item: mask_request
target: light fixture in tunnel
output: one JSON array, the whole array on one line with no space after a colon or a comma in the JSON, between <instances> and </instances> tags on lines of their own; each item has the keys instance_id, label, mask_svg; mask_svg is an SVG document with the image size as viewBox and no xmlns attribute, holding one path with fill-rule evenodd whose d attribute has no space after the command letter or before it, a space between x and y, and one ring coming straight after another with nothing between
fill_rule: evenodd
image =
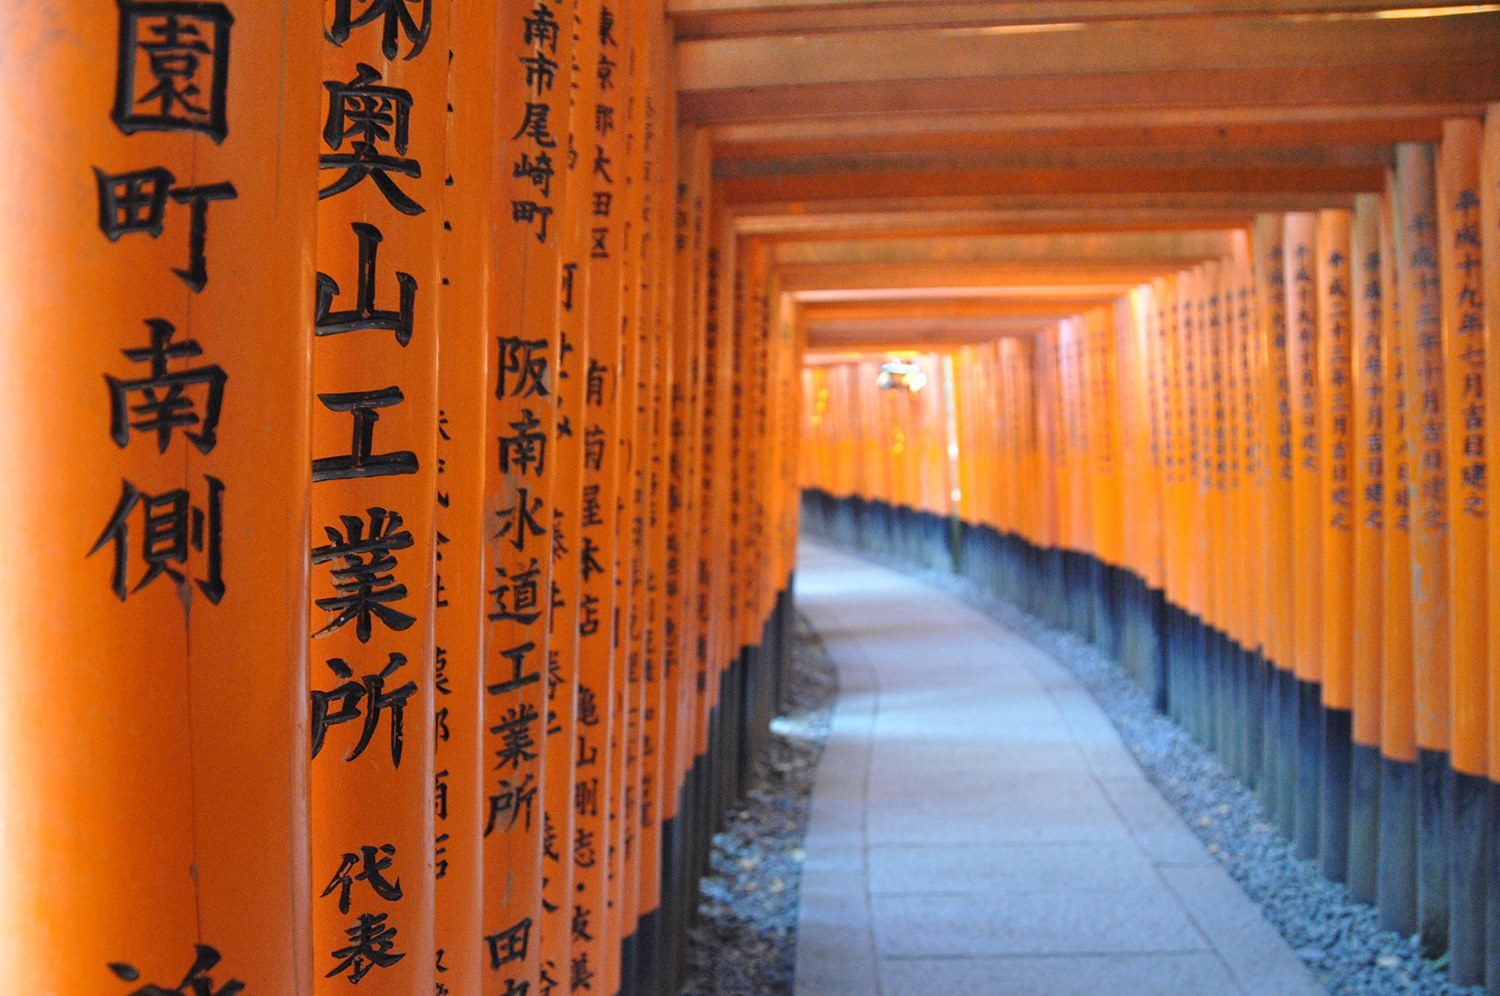
<instances>
[{"instance_id":1,"label":"light fixture in tunnel","mask_svg":"<svg viewBox=\"0 0 1500 996\"><path fill-rule=\"evenodd\" d=\"M915 362L898 359L889 359L881 365L877 378L877 386L883 390L901 389L917 394L926 386L927 376Z\"/></svg>"}]
</instances>

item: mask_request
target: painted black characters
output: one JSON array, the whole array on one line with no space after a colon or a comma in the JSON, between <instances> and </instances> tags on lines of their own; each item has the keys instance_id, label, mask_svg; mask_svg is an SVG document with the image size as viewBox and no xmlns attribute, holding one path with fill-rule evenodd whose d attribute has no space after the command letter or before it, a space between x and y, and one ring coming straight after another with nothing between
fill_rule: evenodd
<instances>
[{"instance_id":1,"label":"painted black characters","mask_svg":"<svg viewBox=\"0 0 1500 996\"><path fill-rule=\"evenodd\" d=\"M340 960L334 968L326 974L325 979L345 975L351 984L357 984L374 968L387 968L399 962L407 954L394 951L397 929L387 924L388 914L360 914L354 925L346 929L347 945L332 952L332 957Z\"/></svg>"},{"instance_id":2,"label":"painted black characters","mask_svg":"<svg viewBox=\"0 0 1500 996\"><path fill-rule=\"evenodd\" d=\"M206 365L169 372L169 362L202 356L202 348L195 339L173 342L176 328L163 318L146 319L150 335L149 345L120 351L131 362L148 365L148 375L125 380L104 374L109 394L111 439L121 448L127 447L132 430L155 434L159 453L165 453L175 430L180 429L199 452L207 454L215 448L227 374L218 365ZM189 389L202 391L202 413Z\"/></svg>"},{"instance_id":3,"label":"painted black characters","mask_svg":"<svg viewBox=\"0 0 1500 996\"><path fill-rule=\"evenodd\" d=\"M383 240L383 234L373 225L356 222L351 225L357 239L358 257L354 308L334 312L333 305L340 292L340 286L330 275L317 273L317 293L315 319L315 335L322 336L358 331L377 330L393 332L398 344L405 347L412 339L417 282L409 273L397 272L398 307L393 311L376 307L377 290L376 285L378 247Z\"/></svg>"},{"instance_id":4,"label":"painted black characters","mask_svg":"<svg viewBox=\"0 0 1500 996\"><path fill-rule=\"evenodd\" d=\"M418 688L413 681L387 691L386 682L408 662L403 654L392 652L383 670L355 680L352 668L343 659L333 658L325 663L342 682L329 691L311 690L311 755L315 759L322 750L329 728L362 719L361 733L354 747L345 757L345 762L357 759L371 742L379 726L381 714L389 713L390 754L393 766L399 768L403 752L404 730L404 712L408 701Z\"/></svg>"},{"instance_id":5,"label":"painted black characters","mask_svg":"<svg viewBox=\"0 0 1500 996\"><path fill-rule=\"evenodd\" d=\"M128 135L141 131L204 133L220 144L227 135L227 91L231 28L235 21L225 4L192 0L173 2L121 2L115 101L111 116L122 132Z\"/></svg>"},{"instance_id":6,"label":"painted black characters","mask_svg":"<svg viewBox=\"0 0 1500 996\"><path fill-rule=\"evenodd\" d=\"M485 936L485 940L489 955L490 968L497 970L508 963L526 960L528 950L532 920L528 916L509 928L494 935Z\"/></svg>"},{"instance_id":7,"label":"painted black characters","mask_svg":"<svg viewBox=\"0 0 1500 996\"><path fill-rule=\"evenodd\" d=\"M511 398L546 397L550 393L547 386L549 363L547 352L548 342L544 339L525 339L518 337L498 337L499 371L495 396L499 399Z\"/></svg>"},{"instance_id":8,"label":"painted black characters","mask_svg":"<svg viewBox=\"0 0 1500 996\"><path fill-rule=\"evenodd\" d=\"M408 594L407 586L396 581L392 572L398 566L395 552L413 546L413 539L409 531L402 529L403 519L398 513L379 507L367 509L369 528L360 516L340 515L343 530L325 525L330 544L312 549L312 565L317 566L341 561L343 565L329 568L336 595L315 600L318 607L337 615L313 636L317 637L331 633L354 621L357 635L360 643L369 643L374 619L397 632L405 631L415 623L415 618L392 607L390 603L404 600Z\"/></svg>"},{"instance_id":9,"label":"painted black characters","mask_svg":"<svg viewBox=\"0 0 1500 996\"><path fill-rule=\"evenodd\" d=\"M405 451L377 454L373 452L373 437L380 410L400 404L405 399L398 387L392 386L383 389L341 393L323 393L318 395L319 400L328 411L351 414L353 422L351 448L348 454L313 459L312 478L314 482L415 474L418 469L418 459L412 451Z\"/></svg>"},{"instance_id":10,"label":"painted black characters","mask_svg":"<svg viewBox=\"0 0 1500 996\"><path fill-rule=\"evenodd\" d=\"M215 996L235 996L245 990L245 984L235 979L229 979L221 986L217 986L209 972L220 962L221 956L216 949L208 945L198 944L195 948L194 960L183 980L172 989L153 984L147 984L130 991L129 996ZM140 981L140 971L133 965L126 963L111 963L107 967L115 976L123 981L132 983Z\"/></svg>"},{"instance_id":11,"label":"painted black characters","mask_svg":"<svg viewBox=\"0 0 1500 996\"><path fill-rule=\"evenodd\" d=\"M143 491L128 480L122 481L121 495L114 512L87 556L92 556L107 545L114 547L111 589L122 602L165 574L180 586L185 583L184 568L191 550L205 555L204 576L194 583L213 605L221 601L226 591L222 569L222 528L224 484L215 477L205 476L207 496L204 506L192 505L188 489L174 489L154 495ZM131 517L140 509L140 560L146 569L134 587L129 585Z\"/></svg>"},{"instance_id":12,"label":"painted black characters","mask_svg":"<svg viewBox=\"0 0 1500 996\"><path fill-rule=\"evenodd\" d=\"M366 883L378 897L389 902L399 901L403 894L399 877L392 881L385 874L394 861L395 847L388 843L383 845L363 845L358 852L344 852L339 867L319 897L324 898L338 891L338 906L341 913L349 913L352 889L358 883Z\"/></svg>"},{"instance_id":13,"label":"painted black characters","mask_svg":"<svg viewBox=\"0 0 1500 996\"><path fill-rule=\"evenodd\" d=\"M332 151L319 156L320 169L344 169L343 175L318 193L321 200L353 188L369 177L393 208L406 215L420 215L425 209L402 191L391 175L421 178L421 166L415 159L407 158L410 116L413 104L411 92L400 88L378 85L383 78L377 69L365 63L357 63L355 78L347 82L324 81L330 100L322 138Z\"/></svg>"},{"instance_id":14,"label":"painted black characters","mask_svg":"<svg viewBox=\"0 0 1500 996\"><path fill-rule=\"evenodd\" d=\"M127 234L146 234L154 239L160 235L164 227L167 201L189 205L188 262L186 268L173 268L173 272L196 293L204 290L208 281L206 246L208 206L210 202L234 200L238 197L236 188L229 182L175 188L175 175L164 168L151 168L112 175L95 168L99 207L98 214L100 230L112 243Z\"/></svg>"},{"instance_id":15,"label":"painted black characters","mask_svg":"<svg viewBox=\"0 0 1500 996\"><path fill-rule=\"evenodd\" d=\"M432 0L335 0L333 23L327 32L328 40L341 47L355 29L378 22L381 26L381 43L383 56L393 60L398 57L400 37L404 35L409 47L404 59L410 60L419 55L429 40L432 26ZM361 8L356 14L356 4Z\"/></svg>"}]
</instances>

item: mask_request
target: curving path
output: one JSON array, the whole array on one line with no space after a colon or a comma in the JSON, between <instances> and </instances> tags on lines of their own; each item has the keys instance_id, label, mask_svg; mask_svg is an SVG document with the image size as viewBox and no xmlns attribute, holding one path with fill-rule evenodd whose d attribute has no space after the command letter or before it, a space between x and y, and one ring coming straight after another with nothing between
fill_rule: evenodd
<instances>
[{"instance_id":1,"label":"curving path","mask_svg":"<svg viewBox=\"0 0 1500 996\"><path fill-rule=\"evenodd\" d=\"M798 994L1141 994L1316 993L1320 987L1144 776L1086 690L1049 655L945 593L888 570L819 545L803 544L796 578L797 600L837 663L841 684L830 740L817 774L803 880L796 970Z\"/></svg>"}]
</instances>

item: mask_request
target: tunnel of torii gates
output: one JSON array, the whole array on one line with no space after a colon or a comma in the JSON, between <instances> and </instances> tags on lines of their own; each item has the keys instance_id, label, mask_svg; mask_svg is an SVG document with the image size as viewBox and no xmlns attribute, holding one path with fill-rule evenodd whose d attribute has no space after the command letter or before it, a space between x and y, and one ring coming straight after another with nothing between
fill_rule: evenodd
<instances>
[{"instance_id":1,"label":"tunnel of torii gates","mask_svg":"<svg viewBox=\"0 0 1500 996\"><path fill-rule=\"evenodd\" d=\"M838 540L957 569L1114 650L1159 702L1255 786L1298 847L1465 978L1500 987L1499 720L1487 620L1500 606L1485 522L1486 335L1500 320L1500 121L1500 15L1494 5L1345 0L1126 0L1108 3L782 0L10 0L0 55L8 166L0 184L6 329L0 341L0 893L0 990L47 993L616 993L672 990L710 833L737 792L777 701L800 505L805 525Z\"/></svg>"}]
</instances>

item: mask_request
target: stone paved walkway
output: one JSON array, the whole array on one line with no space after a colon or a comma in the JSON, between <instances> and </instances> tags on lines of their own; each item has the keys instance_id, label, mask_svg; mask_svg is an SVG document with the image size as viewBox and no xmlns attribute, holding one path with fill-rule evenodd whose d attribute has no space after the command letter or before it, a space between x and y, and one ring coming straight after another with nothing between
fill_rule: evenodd
<instances>
[{"instance_id":1,"label":"stone paved walkway","mask_svg":"<svg viewBox=\"0 0 1500 996\"><path fill-rule=\"evenodd\" d=\"M1059 663L1031 644L937 589L824 547L803 546L797 577L797 600L838 666L841 686L832 735L818 771L801 893L797 994L1161 994L1320 993L1315 980L1147 780L1088 693Z\"/></svg>"}]
</instances>

